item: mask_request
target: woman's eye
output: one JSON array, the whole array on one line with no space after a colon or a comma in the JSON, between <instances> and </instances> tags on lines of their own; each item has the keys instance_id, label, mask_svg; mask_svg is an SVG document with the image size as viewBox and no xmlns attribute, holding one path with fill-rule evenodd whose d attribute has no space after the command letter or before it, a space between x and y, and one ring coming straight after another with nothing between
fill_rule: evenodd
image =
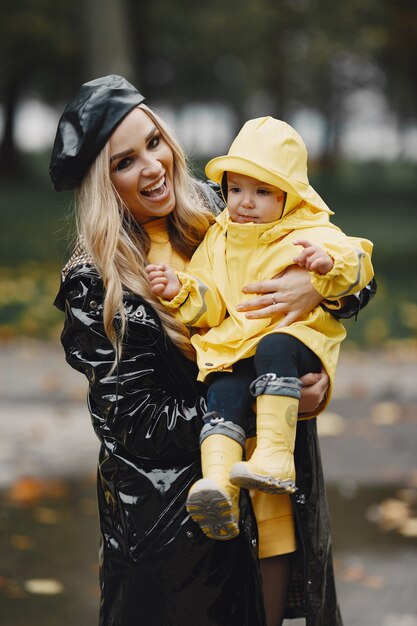
<instances>
[{"instance_id":1,"label":"woman's eye","mask_svg":"<svg viewBox=\"0 0 417 626\"><path fill-rule=\"evenodd\" d=\"M116 168L117 171L120 171L127 168L132 163L133 159L131 157L127 157L122 159L117 163Z\"/></svg>"},{"instance_id":2,"label":"woman's eye","mask_svg":"<svg viewBox=\"0 0 417 626\"><path fill-rule=\"evenodd\" d=\"M159 145L160 141L160 136L158 135L154 135L151 139L148 144L148 148L151 149L155 148Z\"/></svg>"}]
</instances>

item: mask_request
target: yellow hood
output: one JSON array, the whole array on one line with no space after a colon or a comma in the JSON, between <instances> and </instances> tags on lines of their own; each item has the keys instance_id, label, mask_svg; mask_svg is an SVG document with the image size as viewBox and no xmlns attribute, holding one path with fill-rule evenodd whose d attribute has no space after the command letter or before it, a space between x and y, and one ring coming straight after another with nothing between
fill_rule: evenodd
<instances>
[{"instance_id":1,"label":"yellow hood","mask_svg":"<svg viewBox=\"0 0 417 626\"><path fill-rule=\"evenodd\" d=\"M221 184L224 173L228 171L252 177L275 186L283 190L288 194L283 214L286 215L299 205L301 199L317 210L332 214L330 209L309 183L307 172L307 149L301 137L291 126L284 122L268 116L251 120L245 123L232 144L227 155L214 158L206 164L205 172L209 179Z\"/></svg>"}]
</instances>

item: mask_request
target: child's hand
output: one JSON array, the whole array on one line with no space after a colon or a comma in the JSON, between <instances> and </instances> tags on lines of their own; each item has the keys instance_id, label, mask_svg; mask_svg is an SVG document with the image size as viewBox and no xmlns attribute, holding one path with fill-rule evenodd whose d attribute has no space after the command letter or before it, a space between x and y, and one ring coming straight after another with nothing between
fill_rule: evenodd
<instances>
[{"instance_id":1,"label":"child's hand","mask_svg":"<svg viewBox=\"0 0 417 626\"><path fill-rule=\"evenodd\" d=\"M303 247L301 254L292 260L301 267L306 267L307 270L316 272L320 274L327 274L333 267L334 262L330 256L323 249L316 245L311 244L308 240L299 240L292 242L296 245L299 245Z\"/></svg>"},{"instance_id":2,"label":"child's hand","mask_svg":"<svg viewBox=\"0 0 417 626\"><path fill-rule=\"evenodd\" d=\"M152 293L156 296L161 297L167 300L171 300L180 292L181 285L174 270L166 264L151 264L146 266L146 270L150 284Z\"/></svg>"}]
</instances>

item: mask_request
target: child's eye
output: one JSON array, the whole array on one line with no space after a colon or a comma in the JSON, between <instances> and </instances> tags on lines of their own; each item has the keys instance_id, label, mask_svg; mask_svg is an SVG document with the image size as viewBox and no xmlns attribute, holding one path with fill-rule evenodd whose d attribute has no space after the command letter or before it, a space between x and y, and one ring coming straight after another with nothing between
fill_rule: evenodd
<instances>
[{"instance_id":1,"label":"child's eye","mask_svg":"<svg viewBox=\"0 0 417 626\"><path fill-rule=\"evenodd\" d=\"M228 189L229 194L230 193L238 193L240 190L240 188L236 186L233 186Z\"/></svg>"},{"instance_id":2,"label":"child's eye","mask_svg":"<svg viewBox=\"0 0 417 626\"><path fill-rule=\"evenodd\" d=\"M270 190L263 188L259 188L257 191L259 195L269 195L271 193Z\"/></svg>"}]
</instances>

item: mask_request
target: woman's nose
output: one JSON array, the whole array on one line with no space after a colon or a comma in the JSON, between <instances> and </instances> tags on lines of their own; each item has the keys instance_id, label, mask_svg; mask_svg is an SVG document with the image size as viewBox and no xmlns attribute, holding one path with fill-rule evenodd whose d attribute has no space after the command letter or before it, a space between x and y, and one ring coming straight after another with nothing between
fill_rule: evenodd
<instances>
[{"instance_id":1,"label":"woman's nose","mask_svg":"<svg viewBox=\"0 0 417 626\"><path fill-rule=\"evenodd\" d=\"M160 161L153 157L149 155L143 158L141 173L142 176L146 178L150 177L154 177L162 172L162 165Z\"/></svg>"}]
</instances>

